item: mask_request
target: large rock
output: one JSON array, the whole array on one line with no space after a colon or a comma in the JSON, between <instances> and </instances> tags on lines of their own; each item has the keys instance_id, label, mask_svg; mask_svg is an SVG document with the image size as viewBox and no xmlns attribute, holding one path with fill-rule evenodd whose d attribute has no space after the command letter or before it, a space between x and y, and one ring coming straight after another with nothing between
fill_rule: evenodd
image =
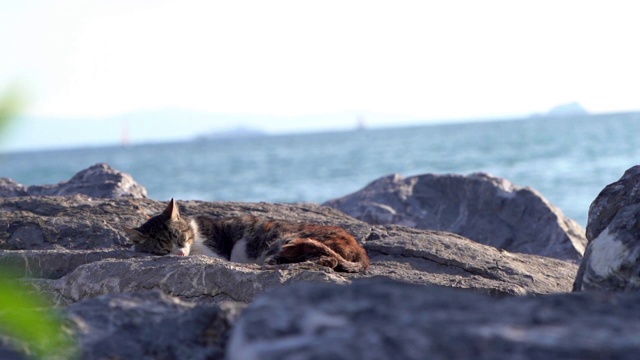
<instances>
[{"instance_id":1,"label":"large rock","mask_svg":"<svg viewBox=\"0 0 640 360\"><path fill-rule=\"evenodd\" d=\"M231 328L244 305L236 303L228 302L217 305L198 304L186 302L158 291L144 291L134 293L110 294L86 300L69 306L58 314L64 324L58 331L75 340L71 342L71 346L46 353L45 359L167 359L223 359ZM32 345L12 337L2 335L0 330L0 356L4 360L33 358L25 355L32 353Z\"/></svg>"},{"instance_id":2,"label":"large rock","mask_svg":"<svg viewBox=\"0 0 640 360\"><path fill-rule=\"evenodd\" d=\"M0 178L0 197L9 197L28 196L28 188L25 186L14 181L14 180L7 178Z\"/></svg>"},{"instance_id":3,"label":"large rock","mask_svg":"<svg viewBox=\"0 0 640 360\"><path fill-rule=\"evenodd\" d=\"M95 198L117 198L122 197L145 198L147 197L146 189L135 181L131 175L112 168L107 164L103 163L99 163L79 172L69 180L53 185L42 185L24 186L10 179L4 178L0 178L0 197L33 196L68 196L80 194Z\"/></svg>"},{"instance_id":4,"label":"large rock","mask_svg":"<svg viewBox=\"0 0 640 360\"><path fill-rule=\"evenodd\" d=\"M574 285L575 291L586 290L617 291L640 290L640 166L634 166L626 171L620 180L606 186L591 204L588 215L587 236L589 242Z\"/></svg>"},{"instance_id":5,"label":"large rock","mask_svg":"<svg viewBox=\"0 0 640 360\"><path fill-rule=\"evenodd\" d=\"M80 196L71 197L34 197L0 198L0 249L11 250L58 250L62 249L79 250L111 250L129 247L128 241L121 228L122 225L129 225L145 221L147 211L152 210L156 203L150 200L142 199L122 198L115 201L108 201Z\"/></svg>"},{"instance_id":6,"label":"large rock","mask_svg":"<svg viewBox=\"0 0 640 360\"><path fill-rule=\"evenodd\" d=\"M506 180L482 173L476 173L466 176L429 174L404 178L397 174L378 179L358 192L324 203L354 217L372 224L396 224L424 229L441 230L456 233L481 243L514 252L546 256L577 263L582 257L586 243L583 229L574 221L564 216L562 212L535 190L527 187L519 187Z\"/></svg>"},{"instance_id":7,"label":"large rock","mask_svg":"<svg viewBox=\"0 0 640 360\"><path fill-rule=\"evenodd\" d=\"M232 331L226 356L226 360L335 359L595 359L637 359L640 348L640 314L637 310L640 293L610 295L594 294L568 294L531 297L509 297L498 299L461 290L430 286L421 286L379 279L370 279L343 286L324 284L299 284L281 287L259 297L239 317Z\"/></svg>"},{"instance_id":8,"label":"large rock","mask_svg":"<svg viewBox=\"0 0 640 360\"><path fill-rule=\"evenodd\" d=\"M302 359L325 357L323 351L333 350L337 358L415 357L425 358L476 357L474 351L498 358L515 354L555 356L563 351L567 358L592 357L594 347L602 346L604 356L616 357L634 345L630 330L638 327L633 314L627 317L633 299L596 298L594 294L573 294L577 301L545 295L570 291L578 266L551 258L496 249L450 232L418 229L395 225L374 225L352 218L333 208L309 204L284 204L180 201L180 211L185 215L205 214L216 217L251 214L270 218L342 226L355 235L373 260L369 272L357 274L340 273L309 263L272 266L233 263L204 256L155 256L133 252L122 227L142 224L149 215L160 212L167 204L143 198L123 197L107 199L79 195L0 198L0 267L14 269L0 272L0 276L22 277L33 293L44 295L63 311L66 327L78 340L82 358L189 358L198 359L285 358L287 353ZM0 356L22 358L20 346L0 332ZM229 348L227 339L243 304L253 304L235 331ZM600 324L597 341L588 341L586 324ZM263 306L272 310L269 325L255 314ZM24 190L20 185L6 181L14 194ZM609 311L615 301L625 307L613 313ZM313 337L325 343L325 349L316 349ZM538 295L516 300L504 295ZM276 298L286 307L271 307ZM345 330L336 341L334 329ZM617 343L609 335L618 328ZM291 294L285 286L299 284ZM584 324L571 316L586 316ZM459 288L457 292L434 285ZM302 316L298 321L285 313ZM550 346L551 352L545 353L543 346ZM326 317L327 308L336 309Z\"/></svg>"},{"instance_id":9,"label":"large rock","mask_svg":"<svg viewBox=\"0 0 640 360\"><path fill-rule=\"evenodd\" d=\"M315 266L310 266L306 264L276 267L260 267L256 265L238 264L201 255L185 257L173 256L160 257L148 255L140 258L117 259L109 258L79 266L68 274L58 279L40 279L29 281L36 291L44 295L57 306L64 306L106 294L128 293L153 289L157 289L165 293L188 301L206 304L216 304L227 301L232 301L246 304L251 302L257 295L286 283L299 282L327 282L339 284L349 283L348 279L328 270Z\"/></svg>"},{"instance_id":10,"label":"large rock","mask_svg":"<svg viewBox=\"0 0 640 360\"><path fill-rule=\"evenodd\" d=\"M85 301L69 306L65 313L73 333L79 341L81 359L223 359L226 345L232 324L242 308L240 304L228 303L217 305L208 305L185 302L157 291L141 292L141 293L106 295Z\"/></svg>"},{"instance_id":11,"label":"large rock","mask_svg":"<svg viewBox=\"0 0 640 360\"><path fill-rule=\"evenodd\" d=\"M437 231L428 231L389 225L375 227L364 245L372 260L372 266L366 276L379 276L419 284L433 284L470 289L478 292L499 295L547 294L568 291L566 278L575 274L577 266L564 261L532 255L512 253L481 244L455 234Z\"/></svg>"},{"instance_id":12,"label":"large rock","mask_svg":"<svg viewBox=\"0 0 640 360\"><path fill-rule=\"evenodd\" d=\"M640 165L628 169L619 180L608 185L600 192L591 204L589 208L588 219L586 230L586 236L588 241L592 241L599 236L602 231L608 227L621 209L627 206L640 203Z\"/></svg>"},{"instance_id":13,"label":"large rock","mask_svg":"<svg viewBox=\"0 0 640 360\"><path fill-rule=\"evenodd\" d=\"M158 257L131 252L122 226L132 226L144 222L148 214L160 212L166 204L146 199L93 199L76 197L0 198L0 249L0 264L12 264L18 274L35 278L32 285L61 304L68 304L108 293L129 292L155 288L182 298L202 302L215 302L230 299L248 303L261 292L288 282L308 280L343 284L361 277L381 276L421 284L435 284L473 289L480 292L495 294L540 294L569 291L577 269L576 265L553 259L509 252L480 244L455 234L437 231L427 231L393 225L373 226L349 217L334 209L310 204L289 205L285 204L213 202L181 202L181 212L186 215L205 214L218 217L251 214L274 218L342 226L354 234L372 257L371 269L365 274L343 274L304 264L276 267L236 264L200 256L184 257ZM249 285L241 287L238 279Z\"/></svg>"}]
</instances>

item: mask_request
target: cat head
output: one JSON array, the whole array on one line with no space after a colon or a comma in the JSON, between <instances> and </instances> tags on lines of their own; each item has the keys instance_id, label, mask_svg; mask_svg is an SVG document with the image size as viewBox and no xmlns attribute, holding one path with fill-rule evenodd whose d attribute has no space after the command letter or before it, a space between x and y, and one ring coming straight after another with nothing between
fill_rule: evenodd
<instances>
[{"instance_id":1,"label":"cat head","mask_svg":"<svg viewBox=\"0 0 640 360\"><path fill-rule=\"evenodd\" d=\"M135 228L123 228L129 238L134 244L134 251L149 253L157 255L165 255L172 254L185 256L189 254L191 245L193 243L194 233L189 224L188 220L184 218L180 215L178 207L175 201L171 199L166 209L158 215L152 217L143 224Z\"/></svg>"}]
</instances>

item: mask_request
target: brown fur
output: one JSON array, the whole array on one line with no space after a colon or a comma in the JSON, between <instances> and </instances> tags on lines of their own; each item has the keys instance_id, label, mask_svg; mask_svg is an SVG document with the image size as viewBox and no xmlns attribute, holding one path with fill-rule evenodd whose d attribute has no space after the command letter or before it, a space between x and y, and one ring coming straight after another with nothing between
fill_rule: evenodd
<instances>
[{"instance_id":1,"label":"brown fur","mask_svg":"<svg viewBox=\"0 0 640 360\"><path fill-rule=\"evenodd\" d=\"M173 199L162 213L150 219L138 228L126 230L134 244L137 251L148 252L158 255L177 254L176 249L191 245L195 249L194 243L200 241L200 245L209 249L209 255L231 260L235 245L241 241L245 242L244 253L249 262L272 264L284 264L308 261L343 272L360 272L369 268L369 258L364 249L357 241L354 236L341 227L291 222L279 220L273 220L252 216L246 216L216 219L205 216L200 216L190 219L181 216ZM196 224L196 229L191 225L192 221ZM189 254L188 248L183 254Z\"/></svg>"}]
</instances>

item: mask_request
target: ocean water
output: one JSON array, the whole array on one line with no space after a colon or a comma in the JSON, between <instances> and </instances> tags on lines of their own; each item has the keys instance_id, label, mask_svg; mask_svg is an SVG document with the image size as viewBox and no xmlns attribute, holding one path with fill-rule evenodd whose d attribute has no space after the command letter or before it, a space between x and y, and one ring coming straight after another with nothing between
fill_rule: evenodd
<instances>
[{"instance_id":1,"label":"ocean water","mask_svg":"<svg viewBox=\"0 0 640 360\"><path fill-rule=\"evenodd\" d=\"M617 179L640 159L640 113L628 113L557 118L534 118L523 120L439 125L404 128L372 129L344 132L289 135L248 138L201 140L189 142L4 154L0 155L0 177L8 177L27 185L57 183L98 162L104 162L133 175L134 179L147 188L150 197L157 200L178 199L284 202L312 202L319 203L357 191L379 177L394 173L406 176L428 173L447 173L466 174L481 171L505 178L518 185L533 187L569 216L585 226L589 204L604 187Z\"/></svg>"}]
</instances>

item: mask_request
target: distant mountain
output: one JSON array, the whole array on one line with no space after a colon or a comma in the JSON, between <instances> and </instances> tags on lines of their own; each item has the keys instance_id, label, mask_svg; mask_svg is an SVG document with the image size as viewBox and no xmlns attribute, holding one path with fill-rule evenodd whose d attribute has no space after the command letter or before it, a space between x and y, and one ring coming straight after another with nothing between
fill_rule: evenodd
<instances>
[{"instance_id":1,"label":"distant mountain","mask_svg":"<svg viewBox=\"0 0 640 360\"><path fill-rule=\"evenodd\" d=\"M572 103L562 104L555 107L545 114L545 116L552 117L577 116L578 115L589 115L589 113L582 105L577 102L570 102Z\"/></svg>"}]
</instances>

